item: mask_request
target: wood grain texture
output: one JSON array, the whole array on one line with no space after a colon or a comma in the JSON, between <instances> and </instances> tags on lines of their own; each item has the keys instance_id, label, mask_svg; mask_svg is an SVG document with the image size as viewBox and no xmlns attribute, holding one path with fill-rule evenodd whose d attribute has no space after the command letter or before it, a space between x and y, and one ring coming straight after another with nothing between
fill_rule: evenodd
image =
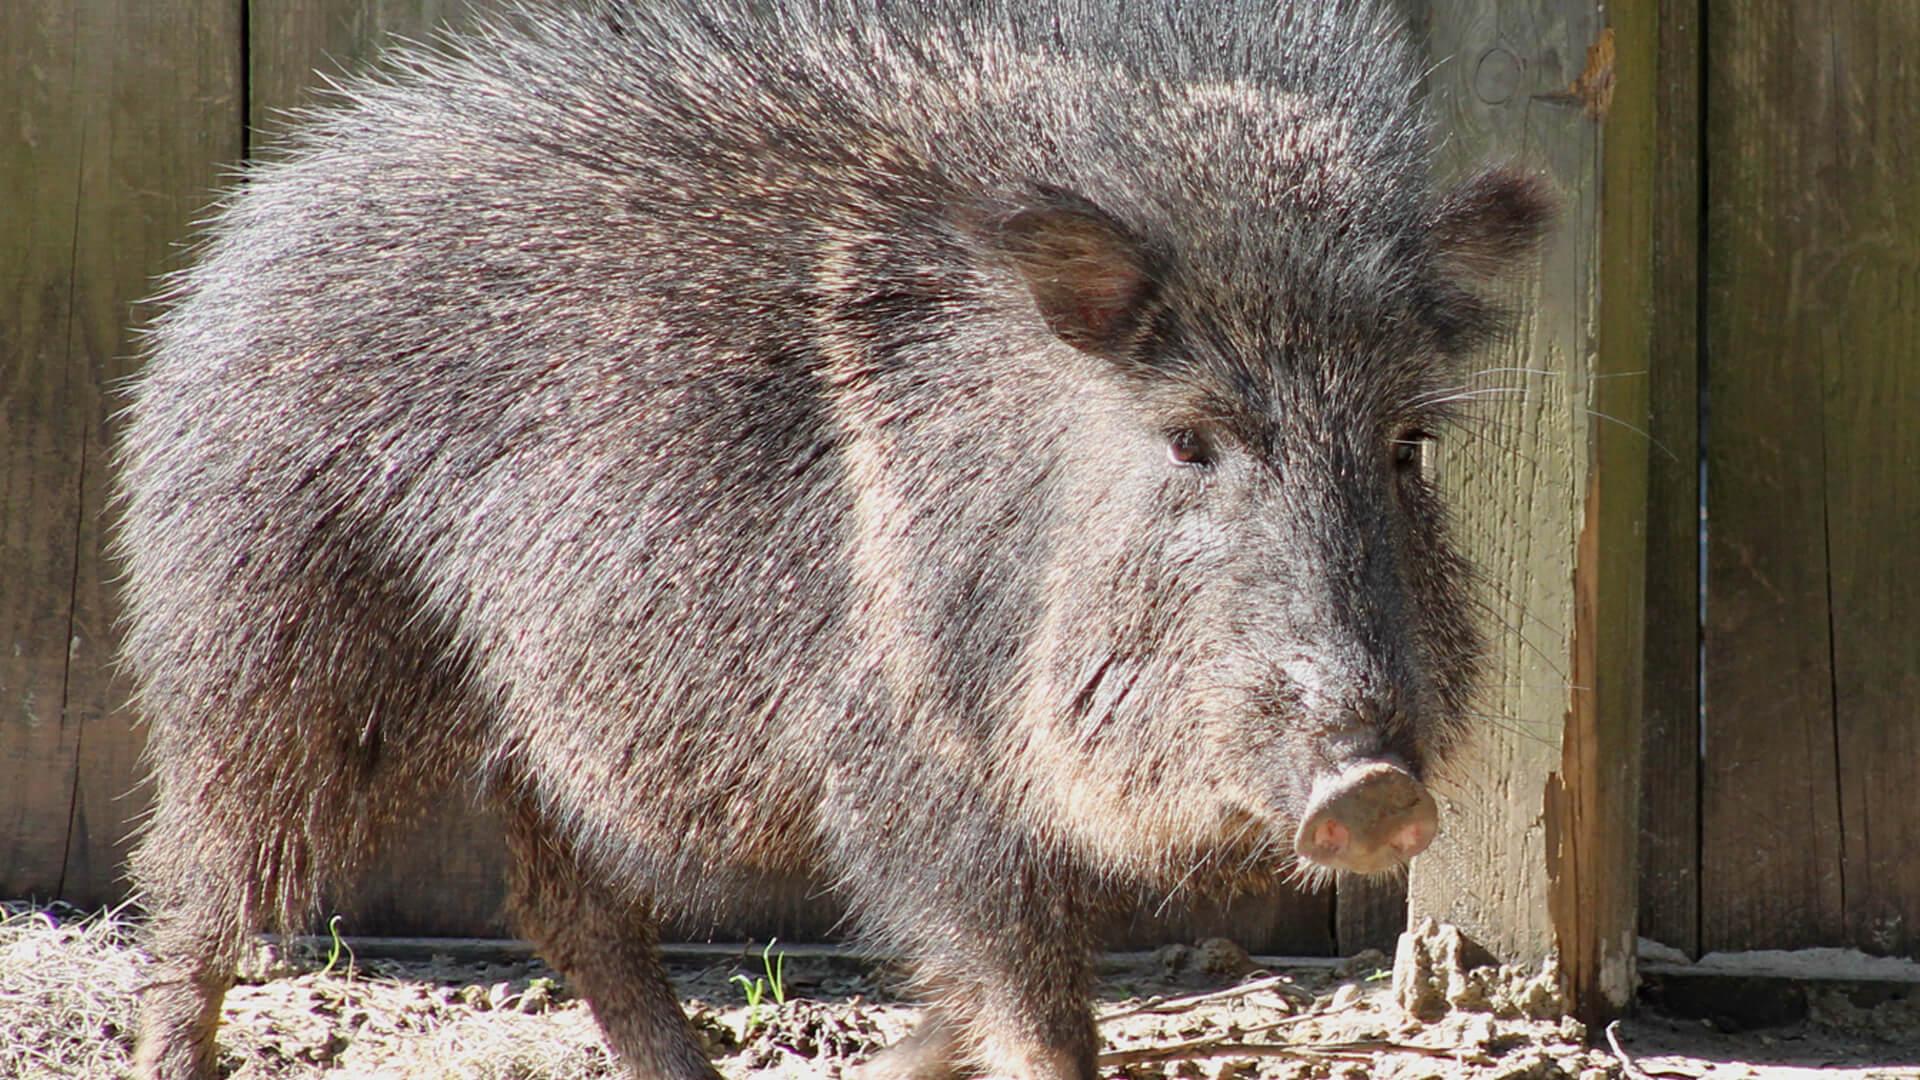
<instances>
[{"instance_id":1,"label":"wood grain texture","mask_svg":"<svg viewBox=\"0 0 1920 1080\"><path fill-rule=\"evenodd\" d=\"M1920 655L1920 339L1920 57L1920 4L1883 3L1837 6L1831 58L1833 90L1823 126L1831 147L1822 180L1839 234L1826 236L1805 270L1815 314L1822 371L1835 705L1843 844L1843 894L1848 943L1873 952L1920 956Z\"/></svg>"},{"instance_id":2,"label":"wood grain texture","mask_svg":"<svg viewBox=\"0 0 1920 1080\"><path fill-rule=\"evenodd\" d=\"M1622 11L1606 26L1597 4L1573 2L1497 3L1446 0L1431 7L1434 93L1450 124L1444 156L1458 170L1476 161L1515 159L1547 176L1563 197L1562 219L1524 296L1512 298L1525 316L1518 333L1496 351L1478 388L1512 387L1485 400L1474 438L1455 443L1441 466L1461 508L1462 538L1486 572L1487 620L1497 666L1480 737L1439 783L1449 833L1413 868L1413 913L1453 921L1504 958L1534 962L1556 957L1572 1007L1588 1020L1614 1015L1632 1001L1634 944L1646 469L1646 316L1651 269L1646 182L1652 153L1655 26L1651 12Z\"/></svg>"},{"instance_id":3,"label":"wood grain texture","mask_svg":"<svg viewBox=\"0 0 1920 1080\"><path fill-rule=\"evenodd\" d=\"M61 889L79 729L67 721L65 704L85 425L84 402L76 401L69 372L75 285L74 237L82 211L82 153L78 15L72 10L10 5L0 10L0 102L4 102L7 137L0 141L0 182L13 222L0 232L0 303L6 306L0 318L0 485L0 566L7 576L0 609L0 774L0 873L6 894L54 895Z\"/></svg>"},{"instance_id":4,"label":"wood grain texture","mask_svg":"<svg viewBox=\"0 0 1920 1080\"><path fill-rule=\"evenodd\" d=\"M1699 5L1689 3L1663 6L1658 28L1653 185L1651 193L1652 325L1648 354L1651 397L1645 608L1645 683L1642 742L1640 846L1640 934L1695 955L1698 950L1699 779L1700 515L1698 410L1701 140L1700 83L1703 58Z\"/></svg>"},{"instance_id":5,"label":"wood grain texture","mask_svg":"<svg viewBox=\"0 0 1920 1080\"><path fill-rule=\"evenodd\" d=\"M1444 121L1443 164L1459 176L1490 160L1516 160L1547 177L1562 199L1562 216L1534 274L1522 274L1507 302L1522 313L1516 333L1491 350L1471 388L1496 390L1477 404L1467 428L1442 443L1440 475L1456 504L1458 537L1482 570L1483 613L1493 661L1476 739L1434 785L1441 802L1442 833L1431 850L1415 862L1409 884L1412 913L1455 923L1503 958L1538 963L1556 950L1549 903L1547 810L1559 787L1563 730L1570 704L1573 583L1586 454L1585 363L1593 348L1592 304L1595 290L1598 132L1582 104L1569 93L1601 28L1590 4L1434 0L1426 25L1433 57L1432 94Z\"/></svg>"},{"instance_id":6,"label":"wood grain texture","mask_svg":"<svg viewBox=\"0 0 1920 1080\"><path fill-rule=\"evenodd\" d=\"M1367 949L1377 949L1392 956L1399 936L1408 927L1408 898L1407 881L1403 878L1373 879L1344 876L1339 882L1335 907L1334 937L1336 954L1349 956Z\"/></svg>"},{"instance_id":7,"label":"wood grain texture","mask_svg":"<svg viewBox=\"0 0 1920 1080\"><path fill-rule=\"evenodd\" d=\"M1761 7L1711 0L1708 5L1706 252L1709 519L1701 872L1701 950L1824 945L1846 939L1840 783L1836 753L1831 523L1845 530L1862 524L1828 520L1829 438L1830 378L1850 371L1860 358L1850 351L1828 354L1851 307L1845 294L1856 275L1852 243L1890 225L1877 208L1836 201L1849 164L1838 157L1853 129L1858 73L1842 55L1846 42L1840 7L1789 5Z\"/></svg>"},{"instance_id":8,"label":"wood grain texture","mask_svg":"<svg viewBox=\"0 0 1920 1080\"><path fill-rule=\"evenodd\" d=\"M4 364L0 475L0 560L8 579L0 598L0 777L0 895L58 895L87 906L115 901L129 824L143 805L135 791L139 740L111 665L114 606L103 547L112 384L132 369L134 302L152 292L152 276L179 264L178 243L219 182L216 163L238 156L241 138L238 7L202 0L8 4L0 12L0 98L9 136L0 142L0 203L20 226L0 229L0 364Z\"/></svg>"}]
</instances>

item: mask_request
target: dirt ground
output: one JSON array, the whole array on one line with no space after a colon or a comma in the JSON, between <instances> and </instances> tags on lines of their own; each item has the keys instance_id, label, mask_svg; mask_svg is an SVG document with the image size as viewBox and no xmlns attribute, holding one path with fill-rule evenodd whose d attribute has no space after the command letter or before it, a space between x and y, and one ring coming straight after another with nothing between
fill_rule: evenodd
<instances>
[{"instance_id":1,"label":"dirt ground","mask_svg":"<svg viewBox=\"0 0 1920 1080\"><path fill-rule=\"evenodd\" d=\"M1291 1078L1668 1078L1775 1077L1920 1078L1920 1001L1909 995L1868 1008L1836 999L1790 1026L1738 1035L1645 1010L1607 1036L1560 1017L1550 975L1508 969L1463 967L1445 930L1403 943L1399 966L1376 952L1344 962L1267 970L1228 942L1107 957L1098 989L1104 1077ZM223 1066L233 1078L458 1077L479 1080L569 1080L620 1075L585 1010L553 973L519 948L468 946L451 955L358 955L321 937L277 951L263 946L255 968L227 998L221 1041ZM727 1077L829 1077L908 1031L917 1012L888 973L833 950L774 947L775 966L758 949L683 948L668 957L689 1015ZM10 903L0 926L0 1077L103 1077L122 1075L128 1061L132 993L147 966L124 920Z\"/></svg>"}]
</instances>

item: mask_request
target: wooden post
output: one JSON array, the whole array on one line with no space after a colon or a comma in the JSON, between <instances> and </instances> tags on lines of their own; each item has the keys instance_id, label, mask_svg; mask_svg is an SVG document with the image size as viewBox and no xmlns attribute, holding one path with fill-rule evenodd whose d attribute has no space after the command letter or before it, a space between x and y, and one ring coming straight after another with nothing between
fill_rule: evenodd
<instances>
[{"instance_id":1,"label":"wooden post","mask_svg":"<svg viewBox=\"0 0 1920 1080\"><path fill-rule=\"evenodd\" d=\"M1479 162L1509 160L1544 173L1561 193L1564 213L1538 270L1511 299L1524 314L1518 334L1488 358L1474 389L1513 388L1486 399L1475 422L1443 452L1442 473L1460 508L1461 536L1484 570L1485 617L1496 655L1480 737L1437 784L1446 831L1411 874L1411 910L1457 924L1504 960L1557 963L1572 1010L1591 1021L1625 1009L1633 992L1644 508L1647 477L1646 394L1655 26L1651 10L1613 9L1611 26L1594 0L1434 0L1429 9L1432 93L1449 131L1442 162L1460 176Z\"/></svg>"},{"instance_id":2,"label":"wooden post","mask_svg":"<svg viewBox=\"0 0 1920 1080\"><path fill-rule=\"evenodd\" d=\"M50 0L0 6L0 216L0 542L0 863L0 896L64 896L88 906L117 900L128 825L143 804L134 796L140 740L111 665L114 605L102 546L113 382L131 370L133 301L153 292L152 276L180 263L178 243L219 182L218 163L237 159L241 144L240 6L211 0Z\"/></svg>"}]
</instances>

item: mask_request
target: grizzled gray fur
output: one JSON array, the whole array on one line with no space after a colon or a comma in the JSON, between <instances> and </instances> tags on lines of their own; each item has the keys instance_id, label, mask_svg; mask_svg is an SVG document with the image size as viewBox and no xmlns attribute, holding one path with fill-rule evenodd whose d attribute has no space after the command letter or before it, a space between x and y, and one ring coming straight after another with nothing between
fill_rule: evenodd
<instances>
[{"instance_id":1,"label":"grizzled gray fur","mask_svg":"<svg viewBox=\"0 0 1920 1080\"><path fill-rule=\"evenodd\" d=\"M639 1076L712 1076L656 963L649 926L660 912L715 910L745 871L807 872L844 899L864 940L910 955L930 1010L918 1034L872 1063L878 1076L1092 1077L1097 1041L1085 998L1091 927L1114 895L1222 886L1240 876L1392 870L1426 846L1438 824L1423 778L1459 736L1481 645L1420 447L1446 428L1458 360L1494 327L1486 286L1525 255L1549 213L1536 182L1499 169L1436 193L1413 56L1387 14L1348 0L1065 5L600 0L532 16L401 61L399 75L352 84L222 203L193 268L171 281L119 449L128 659L147 720L158 803L134 861L159 966L144 999L138 1054L143 1077L212 1077L218 1008L247 933L310 918L322 889L347 886L378 844L433 801L465 791L506 819L520 924L592 1004L611 1044Z\"/></svg>"}]
</instances>

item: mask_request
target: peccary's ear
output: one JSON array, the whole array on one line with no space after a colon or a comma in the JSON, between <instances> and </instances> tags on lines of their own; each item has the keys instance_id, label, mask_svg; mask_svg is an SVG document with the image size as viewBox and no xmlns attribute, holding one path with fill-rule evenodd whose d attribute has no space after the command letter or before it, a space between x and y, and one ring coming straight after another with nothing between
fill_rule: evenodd
<instances>
[{"instance_id":1,"label":"peccary's ear","mask_svg":"<svg viewBox=\"0 0 1920 1080\"><path fill-rule=\"evenodd\" d=\"M1489 280L1517 271L1517 261L1533 251L1551 224L1557 210L1557 201L1543 180L1511 168L1495 168L1482 173L1459 185L1444 197L1430 219L1429 228L1436 249L1451 266L1471 276Z\"/></svg>"},{"instance_id":2,"label":"peccary's ear","mask_svg":"<svg viewBox=\"0 0 1920 1080\"><path fill-rule=\"evenodd\" d=\"M1021 275L1049 329L1063 341L1086 352L1107 356L1120 354L1138 326L1153 289L1143 246L1118 222L1087 199L1058 189L1042 189L1035 200L1002 219L998 232L998 244Z\"/></svg>"}]
</instances>

